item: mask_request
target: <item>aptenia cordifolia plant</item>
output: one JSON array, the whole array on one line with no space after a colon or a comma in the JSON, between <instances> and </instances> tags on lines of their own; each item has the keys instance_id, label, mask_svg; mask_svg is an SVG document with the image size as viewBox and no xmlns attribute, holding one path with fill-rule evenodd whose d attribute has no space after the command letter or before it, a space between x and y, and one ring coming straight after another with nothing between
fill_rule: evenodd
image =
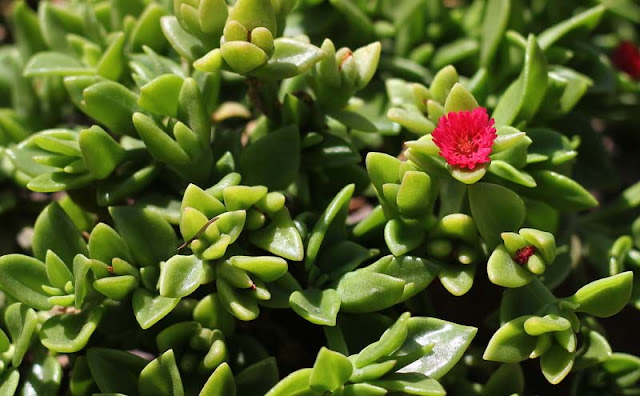
<instances>
[{"instance_id":1,"label":"aptenia cordifolia plant","mask_svg":"<svg viewBox=\"0 0 640 396\"><path fill-rule=\"evenodd\" d=\"M253 396L389 396L640 395L639 321L640 297L640 171L638 128L640 120L640 5L633 0L173 0L65 0L57 1L2 1L4 42L0 54L0 395Z\"/></svg>"}]
</instances>

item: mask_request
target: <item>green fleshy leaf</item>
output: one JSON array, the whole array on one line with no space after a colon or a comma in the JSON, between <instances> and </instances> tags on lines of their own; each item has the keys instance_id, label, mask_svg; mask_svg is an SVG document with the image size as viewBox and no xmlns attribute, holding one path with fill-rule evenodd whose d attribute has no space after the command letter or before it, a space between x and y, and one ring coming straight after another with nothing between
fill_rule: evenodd
<instances>
[{"instance_id":1,"label":"green fleshy leaf","mask_svg":"<svg viewBox=\"0 0 640 396\"><path fill-rule=\"evenodd\" d=\"M46 207L41 213L36 221L34 228L33 249L35 257L44 261L48 250L52 250L70 267L74 257L77 254L88 254L87 246L80 232L66 213L58 203L53 202Z\"/></svg>"},{"instance_id":2,"label":"green fleshy leaf","mask_svg":"<svg viewBox=\"0 0 640 396\"><path fill-rule=\"evenodd\" d=\"M293 261L301 261L304 257L304 248L301 237L293 222L290 217L288 209L285 207L275 214L267 226L257 231L252 232L249 236L249 240L256 246L265 250L271 253Z\"/></svg>"},{"instance_id":3,"label":"green fleshy leaf","mask_svg":"<svg viewBox=\"0 0 640 396\"><path fill-rule=\"evenodd\" d=\"M96 71L84 65L75 58L65 54L57 52L41 52L32 57L27 64L23 72L25 77L46 76L63 76L86 75L92 75Z\"/></svg>"},{"instance_id":4,"label":"green fleshy leaf","mask_svg":"<svg viewBox=\"0 0 640 396\"><path fill-rule=\"evenodd\" d=\"M116 228L127 244L137 264L142 267L157 265L162 261L173 256L176 251L179 244L173 229L169 223L149 210L132 207L110 207L110 213L114 220Z\"/></svg>"},{"instance_id":5,"label":"green fleshy leaf","mask_svg":"<svg viewBox=\"0 0 640 396\"><path fill-rule=\"evenodd\" d=\"M54 396L58 394L63 375L63 370L60 363L56 357L42 353L37 355L35 362L33 363L24 380L22 395Z\"/></svg>"},{"instance_id":6,"label":"green fleshy leaf","mask_svg":"<svg viewBox=\"0 0 640 396\"><path fill-rule=\"evenodd\" d=\"M125 63L126 61L123 52L125 41L125 34L119 32L111 42L100 59L100 60L96 66L96 73L108 79L115 81L119 80L125 68Z\"/></svg>"},{"instance_id":7,"label":"green fleshy leaf","mask_svg":"<svg viewBox=\"0 0 640 396\"><path fill-rule=\"evenodd\" d=\"M552 345L549 350L543 354L540 360L540 364L541 370L546 379L552 384L557 384L562 381L571 370L574 361L575 353L570 353L558 345Z\"/></svg>"},{"instance_id":8,"label":"green fleshy leaf","mask_svg":"<svg viewBox=\"0 0 640 396\"><path fill-rule=\"evenodd\" d=\"M283 259L278 257L264 256L234 256L230 258L231 264L248 272L255 275L259 279L265 282L272 282L284 275L287 271L288 266L286 261Z\"/></svg>"},{"instance_id":9,"label":"green fleshy leaf","mask_svg":"<svg viewBox=\"0 0 640 396\"><path fill-rule=\"evenodd\" d=\"M263 186L229 186L223 190L224 201L226 209L230 211L239 210L247 210L267 195L268 189Z\"/></svg>"},{"instance_id":10,"label":"green fleshy leaf","mask_svg":"<svg viewBox=\"0 0 640 396\"><path fill-rule=\"evenodd\" d=\"M404 289L405 281L388 275L360 270L357 270L346 274L338 281L336 289L342 301L341 309L346 312L352 312L356 313L377 311L394 305L401 299Z\"/></svg>"},{"instance_id":11,"label":"green fleshy leaf","mask_svg":"<svg viewBox=\"0 0 640 396\"><path fill-rule=\"evenodd\" d=\"M0 377L0 394L7 395L14 395L18 387L20 379L20 374L17 368L12 368L4 371Z\"/></svg>"},{"instance_id":12,"label":"green fleshy leaf","mask_svg":"<svg viewBox=\"0 0 640 396\"><path fill-rule=\"evenodd\" d=\"M438 265L424 258L408 256L396 257L387 256L380 259L374 263L362 269L364 271L369 271L386 274L405 281L404 290L400 301L405 301L426 288L435 277L440 269Z\"/></svg>"},{"instance_id":13,"label":"green fleshy leaf","mask_svg":"<svg viewBox=\"0 0 640 396\"><path fill-rule=\"evenodd\" d=\"M345 383L350 377L353 371L353 367L350 361L342 354L330 350L323 346L319 352L309 378L309 384L312 389L318 392L333 392Z\"/></svg>"},{"instance_id":14,"label":"green fleshy leaf","mask_svg":"<svg viewBox=\"0 0 640 396\"><path fill-rule=\"evenodd\" d=\"M356 368L361 368L369 364L373 363L386 356L390 356L403 345L408 334L408 321L411 316L409 312L404 312L396 321L396 322L383 333L379 340L369 345L360 351L354 363Z\"/></svg>"},{"instance_id":15,"label":"green fleshy leaf","mask_svg":"<svg viewBox=\"0 0 640 396\"><path fill-rule=\"evenodd\" d=\"M268 55L259 47L249 42L243 41L228 41L223 44L220 49L221 54L224 60L234 72L241 74L246 74L266 64L269 59Z\"/></svg>"},{"instance_id":16,"label":"green fleshy leaf","mask_svg":"<svg viewBox=\"0 0 640 396\"><path fill-rule=\"evenodd\" d=\"M127 134L130 135L135 134L135 132L132 120L132 116L138 109L137 103L138 99L137 95L122 85L118 83L110 81L103 81L90 86L83 91L84 104L83 111L99 122L103 124L113 133L117 135Z\"/></svg>"},{"instance_id":17,"label":"green fleshy leaf","mask_svg":"<svg viewBox=\"0 0 640 396\"><path fill-rule=\"evenodd\" d=\"M369 383L372 385L381 387L393 392L402 392L406 394L429 396L442 396L446 395L445 389L439 384L437 380L430 378L419 373L396 373L371 382Z\"/></svg>"},{"instance_id":18,"label":"green fleshy leaf","mask_svg":"<svg viewBox=\"0 0 640 396\"><path fill-rule=\"evenodd\" d=\"M217 367L204 385L198 396L236 396L236 387L234 377L228 364L224 362Z\"/></svg>"},{"instance_id":19,"label":"green fleshy leaf","mask_svg":"<svg viewBox=\"0 0 640 396\"><path fill-rule=\"evenodd\" d=\"M173 351L169 350L151 362L141 371L138 382L139 396L184 396L184 392L182 382Z\"/></svg>"},{"instance_id":20,"label":"green fleshy leaf","mask_svg":"<svg viewBox=\"0 0 640 396\"><path fill-rule=\"evenodd\" d=\"M578 353L574 366L575 371L588 367L596 365L609 360L612 356L612 350L606 338L601 334L593 330L581 331L584 334L582 338L585 344Z\"/></svg>"},{"instance_id":21,"label":"green fleshy leaf","mask_svg":"<svg viewBox=\"0 0 640 396\"><path fill-rule=\"evenodd\" d=\"M597 280L590 283L582 287L571 297L571 301L580 304L576 311L583 312L599 317L608 317L614 315L624 308L631 295L633 280L633 272L627 271L617 275Z\"/></svg>"},{"instance_id":22,"label":"green fleshy leaf","mask_svg":"<svg viewBox=\"0 0 640 396\"><path fill-rule=\"evenodd\" d=\"M510 18L511 0L491 0L487 2L482 28L482 36L480 60L481 65L486 66L490 65L498 49L499 45L502 40Z\"/></svg>"},{"instance_id":23,"label":"green fleshy leaf","mask_svg":"<svg viewBox=\"0 0 640 396\"><path fill-rule=\"evenodd\" d=\"M35 310L21 303L14 303L6 308L4 315L4 321L12 340L14 348L13 355L11 360L13 367L19 367L31 343L31 340L37 325L38 320Z\"/></svg>"},{"instance_id":24,"label":"green fleshy leaf","mask_svg":"<svg viewBox=\"0 0 640 396\"><path fill-rule=\"evenodd\" d=\"M289 303L292 309L302 317L310 322L318 325L331 326L335 326L336 322L336 318L339 310L341 302L340 297L336 291L332 289L320 290L311 289L302 291L295 291L289 298Z\"/></svg>"},{"instance_id":25,"label":"green fleshy leaf","mask_svg":"<svg viewBox=\"0 0 640 396\"><path fill-rule=\"evenodd\" d=\"M453 112L466 111L472 111L479 106L476 100L470 92L460 83L456 83L450 91L444 104L445 113Z\"/></svg>"},{"instance_id":26,"label":"green fleshy leaf","mask_svg":"<svg viewBox=\"0 0 640 396\"><path fill-rule=\"evenodd\" d=\"M472 215L477 226L478 230L487 243L491 246L496 246L501 242L500 233L507 231L517 231L522 224L526 213L524 203L520 197L510 190L499 185L486 183L477 183L469 187L469 199Z\"/></svg>"},{"instance_id":27,"label":"green fleshy leaf","mask_svg":"<svg viewBox=\"0 0 640 396\"><path fill-rule=\"evenodd\" d=\"M115 300L123 300L138 287L138 279L132 275L123 275L121 276L115 276L98 279L91 284L95 290L109 298Z\"/></svg>"},{"instance_id":28,"label":"green fleshy leaf","mask_svg":"<svg viewBox=\"0 0 640 396\"><path fill-rule=\"evenodd\" d=\"M133 262L133 259L125 242L115 230L105 223L99 223L94 228L91 233L88 244L90 257L94 259L99 260L105 263L111 263L114 258L119 258L128 262Z\"/></svg>"},{"instance_id":29,"label":"green fleshy leaf","mask_svg":"<svg viewBox=\"0 0 640 396\"><path fill-rule=\"evenodd\" d=\"M452 66L447 66L442 69L435 75L432 83L430 87L430 92L432 96L435 101L441 103L445 103L447 97L449 93L452 88L458 81L458 75L456 69Z\"/></svg>"},{"instance_id":30,"label":"green fleshy leaf","mask_svg":"<svg viewBox=\"0 0 640 396\"><path fill-rule=\"evenodd\" d=\"M407 373L417 372L435 379L439 379L452 369L462 356L477 332L477 328L460 325L435 318L414 317L409 319L407 323L408 329L406 340L394 355L398 357L411 354L420 349L429 345L433 345L431 352L423 356L399 371Z\"/></svg>"},{"instance_id":31,"label":"green fleshy leaf","mask_svg":"<svg viewBox=\"0 0 640 396\"><path fill-rule=\"evenodd\" d=\"M598 25L600 20L607 8L603 5L600 5L586 10L560 23L548 28L539 35L539 39L540 47L545 51L564 36L574 30L584 27L588 29L591 29Z\"/></svg>"},{"instance_id":32,"label":"green fleshy leaf","mask_svg":"<svg viewBox=\"0 0 640 396\"><path fill-rule=\"evenodd\" d=\"M274 41L274 53L265 65L252 71L249 70L251 75L262 78L276 79L279 80L293 77L302 74L326 56L326 53L314 45L290 38L279 38ZM223 46L223 57L224 55L224 44Z\"/></svg>"},{"instance_id":33,"label":"green fleshy leaf","mask_svg":"<svg viewBox=\"0 0 640 396\"><path fill-rule=\"evenodd\" d=\"M532 171L531 174L537 183L537 187L527 192L527 194L543 200L553 207L563 211L578 211L593 208L598 206L598 200L583 187L572 179L556 172L547 170Z\"/></svg>"},{"instance_id":34,"label":"green fleshy leaf","mask_svg":"<svg viewBox=\"0 0 640 396\"><path fill-rule=\"evenodd\" d=\"M278 190L287 188L296 178L300 164L300 140L298 128L294 126L288 126L269 133L243 150L238 163L239 172L243 175L243 182L249 185L264 185L270 190Z\"/></svg>"},{"instance_id":35,"label":"green fleshy leaf","mask_svg":"<svg viewBox=\"0 0 640 396\"><path fill-rule=\"evenodd\" d=\"M179 298L171 298L159 296L160 295L155 296L146 290L140 288L134 292L132 300L133 310L137 320L142 329L148 329L169 314L176 306L180 300Z\"/></svg>"},{"instance_id":36,"label":"green fleshy leaf","mask_svg":"<svg viewBox=\"0 0 640 396\"><path fill-rule=\"evenodd\" d=\"M397 219L393 219L386 224L384 231L385 242L390 251L396 256L401 256L413 250L422 244L427 233L421 225L406 224Z\"/></svg>"},{"instance_id":37,"label":"green fleshy leaf","mask_svg":"<svg viewBox=\"0 0 640 396\"><path fill-rule=\"evenodd\" d=\"M503 245L500 245L494 250L489 259L487 265L487 274L492 283L504 287L517 288L525 285L535 278L532 273L522 266L514 261L511 255Z\"/></svg>"},{"instance_id":38,"label":"green fleshy leaf","mask_svg":"<svg viewBox=\"0 0 640 396\"><path fill-rule=\"evenodd\" d=\"M570 329L571 323L566 319L557 315L548 314L543 317L534 316L527 319L524 323L524 329L527 334L535 336L551 332L557 332Z\"/></svg>"},{"instance_id":39,"label":"green fleshy leaf","mask_svg":"<svg viewBox=\"0 0 640 396\"><path fill-rule=\"evenodd\" d=\"M279 378L276 360L274 357L269 357L253 364L242 371L236 376L237 392L239 394L250 396L263 396L277 383Z\"/></svg>"},{"instance_id":40,"label":"green fleshy leaf","mask_svg":"<svg viewBox=\"0 0 640 396\"><path fill-rule=\"evenodd\" d=\"M352 196L355 189L355 185L351 184L346 186L334 197L316 223L310 235L307 246L305 268L309 269L314 263L320 251L324 241L329 236L336 238L340 236L332 235L330 231L338 230L344 230L344 225L348 211L348 203Z\"/></svg>"},{"instance_id":41,"label":"green fleshy leaf","mask_svg":"<svg viewBox=\"0 0 640 396\"><path fill-rule=\"evenodd\" d=\"M473 285L476 267L476 264L461 265L459 264L447 264L441 266L438 276L443 286L454 296L461 296L467 293Z\"/></svg>"},{"instance_id":42,"label":"green fleshy leaf","mask_svg":"<svg viewBox=\"0 0 640 396\"><path fill-rule=\"evenodd\" d=\"M27 256L15 254L11 254L0 257L0 289L7 294L28 306L45 311L50 309L53 305L48 301L48 297L42 290L41 285L48 285L48 279L45 264L38 260Z\"/></svg>"},{"instance_id":43,"label":"green fleshy leaf","mask_svg":"<svg viewBox=\"0 0 640 396\"><path fill-rule=\"evenodd\" d=\"M529 318L529 316L524 316L515 319L504 324L498 329L489 342L482 357L486 360L505 362L519 362L528 359L530 354L536 348L537 337L531 336L526 333L524 329L524 324Z\"/></svg>"},{"instance_id":44,"label":"green fleshy leaf","mask_svg":"<svg viewBox=\"0 0 640 396\"><path fill-rule=\"evenodd\" d=\"M497 126L510 125L517 121L528 121L535 115L544 97L548 80L546 59L534 35L529 35L527 42L524 67L520 76L505 92L499 101L493 114Z\"/></svg>"},{"instance_id":45,"label":"green fleshy leaf","mask_svg":"<svg viewBox=\"0 0 640 396\"><path fill-rule=\"evenodd\" d=\"M137 385L139 375L143 368L147 365L147 361L140 357L125 351L102 348L90 348L87 352L87 360L91 374L101 392L108 393L121 393L127 395L138 395L138 389Z\"/></svg>"},{"instance_id":46,"label":"green fleshy leaf","mask_svg":"<svg viewBox=\"0 0 640 396\"><path fill-rule=\"evenodd\" d=\"M140 95L138 99L138 104L143 109L158 114L176 117L178 110L178 97L184 83L184 79L174 74L166 74L158 77L140 88Z\"/></svg>"},{"instance_id":47,"label":"green fleshy leaf","mask_svg":"<svg viewBox=\"0 0 640 396\"><path fill-rule=\"evenodd\" d=\"M219 298L224 308L231 314L237 318L244 321L248 321L256 319L258 316L260 311L255 298L251 295L242 290L235 290L226 280L218 278L216 282Z\"/></svg>"},{"instance_id":48,"label":"green fleshy leaf","mask_svg":"<svg viewBox=\"0 0 640 396\"><path fill-rule=\"evenodd\" d=\"M304 395L306 391L308 394L313 395L311 388L309 386L309 379L313 370L314 369L309 368L308 368L295 371L284 378L269 391L265 396L286 396L299 394Z\"/></svg>"},{"instance_id":49,"label":"green fleshy leaf","mask_svg":"<svg viewBox=\"0 0 640 396\"><path fill-rule=\"evenodd\" d=\"M206 51L201 41L197 38L184 30L180 25L175 16L163 16L160 21L163 33L173 48L184 58L192 62L204 55L205 55Z\"/></svg>"},{"instance_id":50,"label":"green fleshy leaf","mask_svg":"<svg viewBox=\"0 0 640 396\"><path fill-rule=\"evenodd\" d=\"M82 158L88 169L95 178L99 180L107 178L124 159L125 155L125 150L101 128L97 126L90 127L92 128L82 130L78 137L78 141L82 154Z\"/></svg>"},{"instance_id":51,"label":"green fleshy leaf","mask_svg":"<svg viewBox=\"0 0 640 396\"><path fill-rule=\"evenodd\" d=\"M160 264L160 276L158 282L159 294L164 297L177 298L185 297L192 293L199 287L203 280L205 275L205 269L202 261L193 255L187 256L177 255Z\"/></svg>"},{"instance_id":52,"label":"green fleshy leaf","mask_svg":"<svg viewBox=\"0 0 640 396\"><path fill-rule=\"evenodd\" d=\"M101 306L89 311L84 311L79 314L63 314L54 316L48 319L42 326L40 333L40 339L43 345L50 350L62 353L71 353L76 352L84 348L87 344L91 336L101 321L104 311Z\"/></svg>"}]
</instances>

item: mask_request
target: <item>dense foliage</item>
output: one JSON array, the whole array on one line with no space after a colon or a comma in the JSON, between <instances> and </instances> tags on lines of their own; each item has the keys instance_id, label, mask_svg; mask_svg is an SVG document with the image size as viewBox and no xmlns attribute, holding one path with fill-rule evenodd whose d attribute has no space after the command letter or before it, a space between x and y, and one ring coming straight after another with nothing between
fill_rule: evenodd
<instances>
[{"instance_id":1,"label":"dense foliage","mask_svg":"<svg viewBox=\"0 0 640 396\"><path fill-rule=\"evenodd\" d=\"M640 7L632 0L603 1L505 0L65 0L10 3L6 8L6 44L0 48L0 362L0 395L252 396L500 395L640 395L640 351L635 343L640 303L640 198L638 139L640 76Z\"/></svg>"}]
</instances>

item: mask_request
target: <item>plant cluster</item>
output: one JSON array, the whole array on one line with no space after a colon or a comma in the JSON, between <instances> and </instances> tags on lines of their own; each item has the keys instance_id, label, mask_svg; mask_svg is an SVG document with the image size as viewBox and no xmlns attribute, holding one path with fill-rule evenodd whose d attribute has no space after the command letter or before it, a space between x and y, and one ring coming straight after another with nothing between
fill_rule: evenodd
<instances>
[{"instance_id":1,"label":"plant cluster","mask_svg":"<svg viewBox=\"0 0 640 396\"><path fill-rule=\"evenodd\" d=\"M620 332L601 319L621 313L636 321L640 304L640 195L634 143L640 100L639 6L633 1L472 0L70 0L39 2L35 8L16 0L8 9L11 42L0 49L0 395L250 396L523 395L555 389L570 395L639 394L640 362L633 348L614 351Z\"/></svg>"}]
</instances>

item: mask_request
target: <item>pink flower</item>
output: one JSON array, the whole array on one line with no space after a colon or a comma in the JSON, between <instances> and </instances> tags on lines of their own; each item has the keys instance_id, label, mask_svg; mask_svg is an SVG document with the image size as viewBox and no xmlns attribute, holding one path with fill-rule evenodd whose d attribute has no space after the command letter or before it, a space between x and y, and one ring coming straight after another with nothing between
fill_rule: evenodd
<instances>
[{"instance_id":1,"label":"pink flower","mask_svg":"<svg viewBox=\"0 0 640 396\"><path fill-rule=\"evenodd\" d=\"M640 50L632 43L627 41L623 41L617 47L612 56L612 60L616 68L630 75L633 79L640 80Z\"/></svg>"},{"instance_id":2,"label":"pink flower","mask_svg":"<svg viewBox=\"0 0 640 396\"><path fill-rule=\"evenodd\" d=\"M488 163L494 141L497 136L494 126L495 121L489 117L485 108L479 107L471 111L451 112L442 117L432 134L433 142L441 149L439 153L450 165L461 168L475 169L478 164Z\"/></svg>"}]
</instances>

